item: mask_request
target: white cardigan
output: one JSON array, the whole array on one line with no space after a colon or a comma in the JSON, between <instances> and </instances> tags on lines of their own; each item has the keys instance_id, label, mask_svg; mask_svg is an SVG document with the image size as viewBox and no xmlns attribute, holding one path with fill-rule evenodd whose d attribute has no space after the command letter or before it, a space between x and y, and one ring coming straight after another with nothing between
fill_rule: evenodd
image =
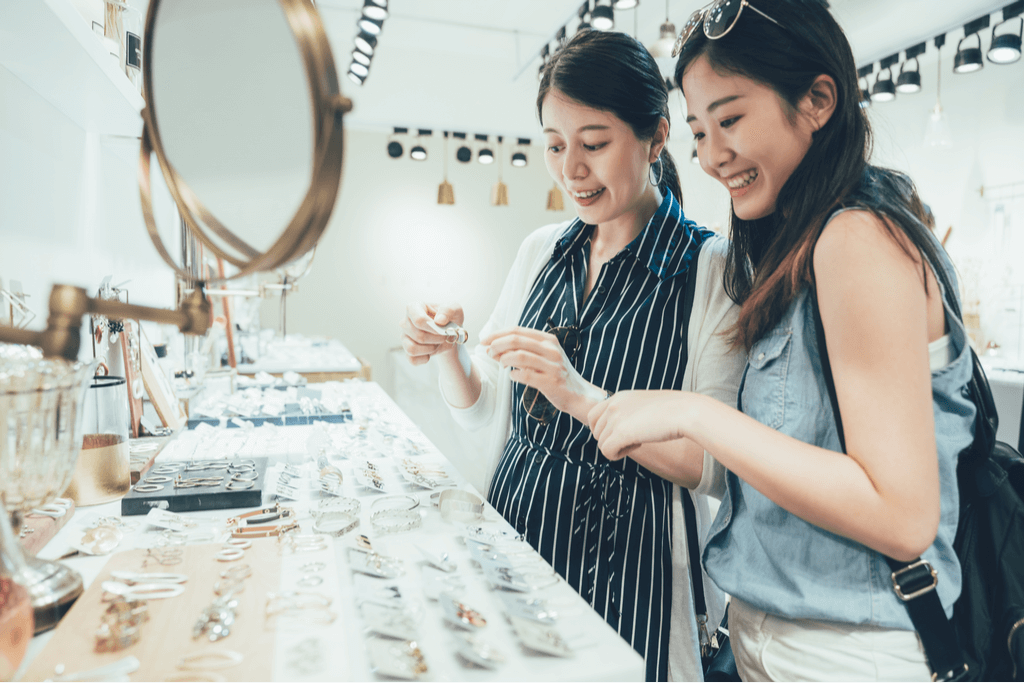
<instances>
[{"instance_id":1,"label":"white cardigan","mask_svg":"<svg viewBox=\"0 0 1024 683\"><path fill-rule=\"evenodd\" d=\"M708 239L701 249L697 264L697 279L687 339L688 356L683 381L684 388L735 405L740 378L745 364L745 354L731 348L721 333L736 321L738 309L725 292L721 283L729 241L716 235ZM480 396L474 405L464 408L449 407L456 422L469 432L489 427L486 449L478 461L463 469L462 474L481 491L486 493L511 429L511 406L512 384L509 370L487 355L485 346L479 345L472 351L472 362L479 372L482 388ZM670 680L702 680L683 516L678 487L674 487L672 557L673 582L669 672ZM481 336L517 325L536 278L551 259L556 241L572 221L542 227L528 236L521 246L491 315L481 331ZM705 574L704 584L711 629L719 623L724 607L723 595ZM692 495L702 543L712 522L708 501L705 495ZM704 472L710 474L715 464L706 453Z\"/></svg>"}]
</instances>

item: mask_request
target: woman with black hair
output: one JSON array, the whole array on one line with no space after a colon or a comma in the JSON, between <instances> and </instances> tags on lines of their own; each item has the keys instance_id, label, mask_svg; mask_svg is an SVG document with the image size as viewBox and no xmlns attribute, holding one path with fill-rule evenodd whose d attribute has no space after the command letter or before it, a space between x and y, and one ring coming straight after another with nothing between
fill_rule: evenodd
<instances>
[{"instance_id":1,"label":"woman with black hair","mask_svg":"<svg viewBox=\"0 0 1024 683\"><path fill-rule=\"evenodd\" d=\"M547 144L545 159L549 173L574 201L578 219L538 229L524 242L474 354L447 343L431 326L464 323L461 307L413 304L403 324L404 348L414 365L439 358L442 392L458 422L469 429L491 427L488 477L489 501L645 659L647 680L698 679L701 672L679 488L632 461L609 463L602 459L585 420L590 408L622 389L687 389L733 402L743 360L719 333L734 323L736 309L720 285L728 243L684 218L677 172L665 146L669 132L668 93L657 66L643 45L623 33L581 32L553 55L543 71L537 105ZM649 446L652 458L681 449L704 452L692 442ZM701 538L710 520L706 498L693 496ZM721 613L722 593L705 583L712 620ZM688 282L692 288L692 306L685 305Z\"/></svg>"},{"instance_id":2,"label":"woman with black hair","mask_svg":"<svg viewBox=\"0 0 1024 683\"><path fill-rule=\"evenodd\" d=\"M922 221L915 189L907 177L869 164L870 128L861 107L852 49L824 2L813 0L722 0L694 15L683 30L676 79L683 91L702 169L725 186L732 198L732 243L724 285L741 309L732 337L748 354L737 405L686 392L625 392L597 405L588 417L605 457L633 459L690 488L723 496L702 557L707 572L732 599L728 624L739 673L746 680L928 680L932 673L905 605L896 594L886 556L905 563L919 556L938 573L937 593L948 617L961 588L960 568L952 546L958 520L957 455L972 442L975 409L965 390L973 371L965 329L950 305L959 294L940 285L936 272L956 282L952 264ZM700 476L693 451L650 464L645 450L650 444L686 437L707 450ZM832 410L824 360L830 364L839 414ZM827 348L819 348L814 309L818 308Z\"/></svg>"}]
</instances>

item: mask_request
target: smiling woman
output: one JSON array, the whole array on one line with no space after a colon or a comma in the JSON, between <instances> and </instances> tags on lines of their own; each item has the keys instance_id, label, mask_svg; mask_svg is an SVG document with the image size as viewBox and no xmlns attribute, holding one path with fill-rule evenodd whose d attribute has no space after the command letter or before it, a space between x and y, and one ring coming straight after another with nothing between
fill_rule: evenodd
<instances>
[{"instance_id":1,"label":"smiling woman","mask_svg":"<svg viewBox=\"0 0 1024 683\"><path fill-rule=\"evenodd\" d=\"M536 102L546 141L545 162L551 176L572 198L579 218L536 230L524 243L473 355L431 331L431 324L465 323L460 305L410 304L403 326L405 351L414 365L438 357L443 395L457 421L468 429L489 428L489 501L645 659L648 680L700 680L701 670L686 548L680 488L661 476L660 458L667 452L700 450L687 440L645 448L643 466L638 458L609 464L600 455L585 419L589 411L614 392L636 388L685 389L734 402L743 358L720 334L734 322L736 309L721 287L727 243L684 218L676 169L665 147L669 132L668 94L655 61L641 44L625 34L582 31L548 60ZM694 496L695 521L703 536L710 519L706 498ZM704 587L713 622L721 612L723 595L708 581ZM700 467L674 478L690 485L700 478Z\"/></svg>"}]
</instances>

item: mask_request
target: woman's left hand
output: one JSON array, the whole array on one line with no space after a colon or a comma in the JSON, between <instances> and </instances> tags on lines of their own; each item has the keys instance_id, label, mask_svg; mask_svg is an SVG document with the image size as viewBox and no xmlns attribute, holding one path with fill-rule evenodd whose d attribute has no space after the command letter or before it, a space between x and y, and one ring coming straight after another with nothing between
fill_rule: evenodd
<instances>
[{"instance_id":1,"label":"woman's left hand","mask_svg":"<svg viewBox=\"0 0 1024 683\"><path fill-rule=\"evenodd\" d=\"M588 413L587 421L602 453L610 460L618 460L626 457L639 446L645 443L668 441L684 437L682 422L687 398L693 395L681 391L663 390L622 391L593 407Z\"/></svg>"},{"instance_id":2,"label":"woman's left hand","mask_svg":"<svg viewBox=\"0 0 1024 683\"><path fill-rule=\"evenodd\" d=\"M553 334L526 327L515 327L483 337L480 342L489 346L488 354L503 366L512 368L511 379L539 390L558 410L569 413L582 422L586 422L586 416L591 407L605 398L606 392L587 381L576 371L558 340Z\"/></svg>"}]
</instances>

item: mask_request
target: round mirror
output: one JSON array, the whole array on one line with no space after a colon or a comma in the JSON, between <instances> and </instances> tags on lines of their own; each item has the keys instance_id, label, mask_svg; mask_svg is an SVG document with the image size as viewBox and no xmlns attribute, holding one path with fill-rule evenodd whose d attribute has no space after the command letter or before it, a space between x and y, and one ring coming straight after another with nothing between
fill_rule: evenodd
<instances>
[{"instance_id":1,"label":"round mirror","mask_svg":"<svg viewBox=\"0 0 1024 683\"><path fill-rule=\"evenodd\" d=\"M316 11L308 0L151 0L147 15L143 67L147 98L140 161L140 188L147 227L164 259L181 274L185 275L172 255L180 252L180 224L154 218L154 194L150 181L150 158L155 155L180 217L206 250L239 268L236 276L274 269L297 259L314 247L330 216L340 185L342 146L341 117L352 105L341 96L331 53Z\"/></svg>"}]
</instances>

